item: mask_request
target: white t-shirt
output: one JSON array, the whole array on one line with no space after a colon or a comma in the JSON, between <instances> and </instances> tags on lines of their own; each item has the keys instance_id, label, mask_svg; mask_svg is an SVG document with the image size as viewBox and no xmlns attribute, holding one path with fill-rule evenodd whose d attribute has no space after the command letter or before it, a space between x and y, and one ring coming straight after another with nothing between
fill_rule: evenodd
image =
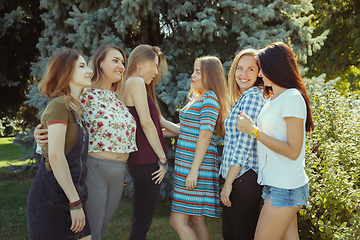
<instances>
[{"instance_id":1,"label":"white t-shirt","mask_svg":"<svg viewBox=\"0 0 360 240\"><path fill-rule=\"evenodd\" d=\"M258 183L262 185L266 185L286 189L294 189L303 186L308 182L308 178L304 169L305 163L305 128L307 113L306 104L300 92L296 89L287 89L276 98L274 100L270 100L265 104L258 117L258 126L263 132L272 137L285 142L287 142L285 117L294 117L304 119L304 132L302 150L296 161L274 152L258 141L257 151L259 160L259 166Z\"/></svg>"}]
</instances>

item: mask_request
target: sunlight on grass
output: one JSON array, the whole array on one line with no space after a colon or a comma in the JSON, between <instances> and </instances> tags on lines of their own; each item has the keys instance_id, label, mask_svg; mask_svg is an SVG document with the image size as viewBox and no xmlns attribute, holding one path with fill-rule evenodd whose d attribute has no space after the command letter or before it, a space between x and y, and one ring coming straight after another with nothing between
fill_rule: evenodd
<instances>
[{"instance_id":1,"label":"sunlight on grass","mask_svg":"<svg viewBox=\"0 0 360 240\"><path fill-rule=\"evenodd\" d=\"M13 144L13 138L0 138L0 153L1 151L0 160L0 168L4 167L8 167L12 165L20 166L28 164L30 160L25 161L21 161L19 160L22 156L27 154L30 150L24 151L22 151L20 147Z\"/></svg>"},{"instance_id":2,"label":"sunlight on grass","mask_svg":"<svg viewBox=\"0 0 360 240\"><path fill-rule=\"evenodd\" d=\"M28 161L20 161L20 155L25 155L27 151L23 152L20 147L16 146L12 143L13 138L0 138L0 230L0 240L23 240L28 239L27 232L26 206L27 200L27 195L33 178L36 173L14 171L8 165L25 165ZM132 200L127 198L123 197L120 202L110 224L106 230L102 238L104 240L127 240L129 235L131 222L132 204ZM169 222L171 203L169 200L168 202L159 202L156 209L151 227L147 235L147 240L180 240L177 234L172 228ZM221 219L207 218L207 222L210 230L211 240L218 240L222 239L221 232Z\"/></svg>"},{"instance_id":3,"label":"sunlight on grass","mask_svg":"<svg viewBox=\"0 0 360 240\"><path fill-rule=\"evenodd\" d=\"M13 138L0 138L0 216L0 239L5 240L10 240L14 239L18 240L27 239L27 232L26 209L27 196L34 173L22 172L14 171L9 165L26 165L29 161L20 161L20 155L25 155L29 151L21 151L20 147L13 144Z\"/></svg>"}]
</instances>

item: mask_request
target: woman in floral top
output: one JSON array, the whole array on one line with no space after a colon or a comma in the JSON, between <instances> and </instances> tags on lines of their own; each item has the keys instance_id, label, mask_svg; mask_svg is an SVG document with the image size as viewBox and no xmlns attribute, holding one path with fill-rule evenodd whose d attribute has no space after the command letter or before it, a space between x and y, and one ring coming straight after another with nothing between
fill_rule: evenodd
<instances>
[{"instance_id":1,"label":"woman in floral top","mask_svg":"<svg viewBox=\"0 0 360 240\"><path fill-rule=\"evenodd\" d=\"M101 239L101 236L110 222L122 195L126 172L126 164L130 153L138 150L135 140L136 126L136 121L122 102L122 98L124 86L123 77L125 70L125 55L120 47L114 46L103 45L96 50L90 60L89 66L93 71L92 84L91 88L85 88L79 99L85 111L84 116L85 121L90 134L89 141L89 150L87 163L88 173L85 181L88 188L88 198L86 204L87 212L93 240ZM47 142L41 140L39 135L45 130L40 130L38 126L34 134L40 146Z\"/></svg>"},{"instance_id":2,"label":"woman in floral top","mask_svg":"<svg viewBox=\"0 0 360 240\"><path fill-rule=\"evenodd\" d=\"M85 88L81 97L80 101L86 110L84 114L87 126L91 136L89 143L89 152L101 152L106 151L118 153L128 153L136 151L135 138L136 125L135 120L118 98L116 92L93 88Z\"/></svg>"}]
</instances>

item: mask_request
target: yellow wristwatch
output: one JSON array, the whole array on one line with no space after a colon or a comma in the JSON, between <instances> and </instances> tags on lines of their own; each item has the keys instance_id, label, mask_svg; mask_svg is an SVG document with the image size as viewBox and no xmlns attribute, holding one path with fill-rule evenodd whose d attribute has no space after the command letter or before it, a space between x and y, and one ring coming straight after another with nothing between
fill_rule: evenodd
<instances>
[{"instance_id":1,"label":"yellow wristwatch","mask_svg":"<svg viewBox=\"0 0 360 240\"><path fill-rule=\"evenodd\" d=\"M255 139L256 137L257 139L257 133L259 129L260 128L255 127L253 131L249 134L251 138Z\"/></svg>"}]
</instances>

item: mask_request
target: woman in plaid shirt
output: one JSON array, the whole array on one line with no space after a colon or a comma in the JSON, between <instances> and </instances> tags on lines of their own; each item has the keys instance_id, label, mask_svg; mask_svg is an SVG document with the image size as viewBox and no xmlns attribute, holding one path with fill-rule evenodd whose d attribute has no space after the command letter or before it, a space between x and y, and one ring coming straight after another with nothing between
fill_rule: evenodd
<instances>
[{"instance_id":1,"label":"woman in plaid shirt","mask_svg":"<svg viewBox=\"0 0 360 240\"><path fill-rule=\"evenodd\" d=\"M253 239L259 214L259 207L261 200L262 187L257 183L258 165L258 159L256 151L256 139L251 138L250 135L238 131L236 123L238 115L242 112L246 113L252 119L256 119L265 103L263 96L263 82L259 75L260 68L256 59L257 51L253 49L245 49L237 54L233 61L229 74L228 81L231 99L233 107L229 115L225 121L225 133L223 154L220 172L220 177L225 182L220 195L221 200L224 205L223 212L223 236L225 240Z\"/></svg>"}]
</instances>

